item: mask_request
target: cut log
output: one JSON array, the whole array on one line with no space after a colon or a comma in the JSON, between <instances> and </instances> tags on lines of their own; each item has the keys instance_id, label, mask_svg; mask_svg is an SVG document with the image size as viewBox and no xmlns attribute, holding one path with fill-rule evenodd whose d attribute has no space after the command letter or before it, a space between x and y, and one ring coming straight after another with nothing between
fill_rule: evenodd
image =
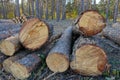
<instances>
[{"instance_id":1,"label":"cut log","mask_svg":"<svg viewBox=\"0 0 120 80\"><path fill-rule=\"evenodd\" d=\"M62 36L60 38L56 43L55 45L51 50L48 55L46 59L46 62L50 70L54 72L63 72L67 70L69 66L69 54L71 53L71 49L72 35L72 27L68 27L64 32Z\"/></svg>"},{"instance_id":2,"label":"cut log","mask_svg":"<svg viewBox=\"0 0 120 80\"><path fill-rule=\"evenodd\" d=\"M0 23L15 23L10 19L0 19Z\"/></svg>"},{"instance_id":3,"label":"cut log","mask_svg":"<svg viewBox=\"0 0 120 80\"><path fill-rule=\"evenodd\" d=\"M102 35L108 38L116 43L120 45L120 35L119 37L120 33L120 28L116 26L117 27L107 27L103 30Z\"/></svg>"},{"instance_id":4,"label":"cut log","mask_svg":"<svg viewBox=\"0 0 120 80\"><path fill-rule=\"evenodd\" d=\"M78 73L82 75L91 76L96 76L101 75L104 70L105 70L107 65L108 65L107 61L107 57L105 52L103 51L105 50L100 47L98 47L97 43L93 40L95 39L87 38L79 37L76 41L74 45L73 50L72 57L70 65L71 69Z\"/></svg>"},{"instance_id":5,"label":"cut log","mask_svg":"<svg viewBox=\"0 0 120 80\"><path fill-rule=\"evenodd\" d=\"M83 35L87 36L91 36L96 34L102 31L106 24L105 25L105 20L103 16L101 15L96 11L92 10L88 10L88 11L83 12L80 16L77 22L79 29L82 33Z\"/></svg>"},{"instance_id":6,"label":"cut log","mask_svg":"<svg viewBox=\"0 0 120 80\"><path fill-rule=\"evenodd\" d=\"M24 47L25 47L31 50L36 50L36 49L41 47L42 45L46 43L46 42L49 38L49 35L50 31L49 27L45 22L40 20L36 18L32 18L34 19L30 19L24 23L21 30L20 29L19 37L20 41Z\"/></svg>"},{"instance_id":7,"label":"cut log","mask_svg":"<svg viewBox=\"0 0 120 80\"><path fill-rule=\"evenodd\" d=\"M0 45L0 49L2 53L8 56L10 56L15 55L13 54L21 48L21 46L18 38L18 34L14 35L16 36L12 36L2 41Z\"/></svg>"},{"instance_id":8,"label":"cut log","mask_svg":"<svg viewBox=\"0 0 120 80\"><path fill-rule=\"evenodd\" d=\"M22 55L22 58L19 58L19 56L10 58L9 57L5 63L5 60L3 64L5 68L6 69L12 74L12 75L18 79L24 79L29 77L31 73L37 66L40 62L41 61L39 57L38 58L37 54L30 54L28 55L23 57ZM15 59L18 58L20 59ZM10 62L11 60L11 64ZM7 69L6 67L7 65Z\"/></svg>"}]
</instances>

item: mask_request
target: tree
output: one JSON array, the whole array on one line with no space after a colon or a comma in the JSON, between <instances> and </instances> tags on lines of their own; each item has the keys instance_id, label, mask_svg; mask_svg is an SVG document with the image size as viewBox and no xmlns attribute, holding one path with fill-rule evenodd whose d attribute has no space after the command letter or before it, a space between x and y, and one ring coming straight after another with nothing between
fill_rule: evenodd
<instances>
[{"instance_id":1,"label":"tree","mask_svg":"<svg viewBox=\"0 0 120 80\"><path fill-rule=\"evenodd\" d=\"M84 0L81 0L81 12L85 11L84 10Z\"/></svg>"},{"instance_id":2,"label":"tree","mask_svg":"<svg viewBox=\"0 0 120 80\"><path fill-rule=\"evenodd\" d=\"M36 0L36 17L40 18L39 11L39 0Z\"/></svg>"},{"instance_id":3,"label":"tree","mask_svg":"<svg viewBox=\"0 0 120 80\"><path fill-rule=\"evenodd\" d=\"M19 4L19 0L14 0L16 1L15 12L16 12L16 16L20 16L20 9Z\"/></svg>"},{"instance_id":4,"label":"tree","mask_svg":"<svg viewBox=\"0 0 120 80\"><path fill-rule=\"evenodd\" d=\"M96 0L94 0L94 9L96 9Z\"/></svg>"},{"instance_id":5,"label":"tree","mask_svg":"<svg viewBox=\"0 0 120 80\"><path fill-rule=\"evenodd\" d=\"M113 22L115 23L117 18L118 10L119 0L116 0L115 2L114 13Z\"/></svg>"},{"instance_id":6,"label":"tree","mask_svg":"<svg viewBox=\"0 0 120 80\"><path fill-rule=\"evenodd\" d=\"M60 0L56 0L56 21L59 21L60 19Z\"/></svg>"},{"instance_id":7,"label":"tree","mask_svg":"<svg viewBox=\"0 0 120 80\"><path fill-rule=\"evenodd\" d=\"M34 0L31 0L32 10L32 14L34 17Z\"/></svg>"},{"instance_id":8,"label":"tree","mask_svg":"<svg viewBox=\"0 0 120 80\"><path fill-rule=\"evenodd\" d=\"M40 8L39 11L40 9L39 13L39 17L42 18L43 14L43 7L44 3L43 0L40 0L39 7Z\"/></svg>"},{"instance_id":9,"label":"tree","mask_svg":"<svg viewBox=\"0 0 120 80\"><path fill-rule=\"evenodd\" d=\"M1 1L2 7L2 12L3 18L7 18L6 7L5 6L5 2L3 1Z\"/></svg>"},{"instance_id":10,"label":"tree","mask_svg":"<svg viewBox=\"0 0 120 80\"><path fill-rule=\"evenodd\" d=\"M109 10L110 0L107 0L106 11L106 20L108 23L108 19L109 15L107 14L109 14Z\"/></svg>"},{"instance_id":11,"label":"tree","mask_svg":"<svg viewBox=\"0 0 120 80\"><path fill-rule=\"evenodd\" d=\"M55 4L55 0L52 0L51 3L51 13L50 11L51 19L55 18L54 17L54 10Z\"/></svg>"},{"instance_id":12,"label":"tree","mask_svg":"<svg viewBox=\"0 0 120 80\"><path fill-rule=\"evenodd\" d=\"M23 15L24 13L24 0L21 0L21 5Z\"/></svg>"},{"instance_id":13,"label":"tree","mask_svg":"<svg viewBox=\"0 0 120 80\"><path fill-rule=\"evenodd\" d=\"M62 0L62 20L66 19L66 6L65 3L66 5L66 0Z\"/></svg>"},{"instance_id":14,"label":"tree","mask_svg":"<svg viewBox=\"0 0 120 80\"><path fill-rule=\"evenodd\" d=\"M48 0L46 0L46 12L45 15L47 21L48 19Z\"/></svg>"}]
</instances>

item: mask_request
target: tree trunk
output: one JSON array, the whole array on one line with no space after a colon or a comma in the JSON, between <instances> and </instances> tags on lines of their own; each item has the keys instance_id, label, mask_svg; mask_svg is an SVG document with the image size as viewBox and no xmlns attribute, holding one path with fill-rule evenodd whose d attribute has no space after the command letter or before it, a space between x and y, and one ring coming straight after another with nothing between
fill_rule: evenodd
<instances>
[{"instance_id":1,"label":"tree trunk","mask_svg":"<svg viewBox=\"0 0 120 80\"><path fill-rule=\"evenodd\" d=\"M60 0L56 0L56 21L59 21L60 19Z\"/></svg>"},{"instance_id":2,"label":"tree trunk","mask_svg":"<svg viewBox=\"0 0 120 80\"><path fill-rule=\"evenodd\" d=\"M39 0L36 0L36 17L39 18L40 18L39 12L40 14L39 7Z\"/></svg>"},{"instance_id":3,"label":"tree trunk","mask_svg":"<svg viewBox=\"0 0 120 80\"><path fill-rule=\"evenodd\" d=\"M106 22L109 22L109 18L108 20L109 16L109 10L110 0L107 0L106 11Z\"/></svg>"},{"instance_id":4,"label":"tree trunk","mask_svg":"<svg viewBox=\"0 0 120 80\"><path fill-rule=\"evenodd\" d=\"M1 4L2 4L2 10L3 18L6 19L7 17L6 13L5 2L3 0Z\"/></svg>"},{"instance_id":5,"label":"tree trunk","mask_svg":"<svg viewBox=\"0 0 120 80\"><path fill-rule=\"evenodd\" d=\"M24 23L20 32L19 35L20 42L21 42L23 46L31 50L35 50L39 48L46 43L50 36L52 29L50 29L50 26L46 24L46 23L42 21L37 18L32 18L34 19L30 19Z\"/></svg>"},{"instance_id":6,"label":"tree trunk","mask_svg":"<svg viewBox=\"0 0 120 80\"><path fill-rule=\"evenodd\" d=\"M24 0L21 0L21 2L22 12L24 15Z\"/></svg>"},{"instance_id":7,"label":"tree trunk","mask_svg":"<svg viewBox=\"0 0 120 80\"><path fill-rule=\"evenodd\" d=\"M65 20L66 18L66 0L62 0L62 20Z\"/></svg>"},{"instance_id":8,"label":"tree trunk","mask_svg":"<svg viewBox=\"0 0 120 80\"><path fill-rule=\"evenodd\" d=\"M0 48L1 52L7 56L10 56L15 55L13 54L21 48L21 46L18 38L18 34L14 35L16 36L12 36L7 38L0 43Z\"/></svg>"},{"instance_id":9,"label":"tree trunk","mask_svg":"<svg viewBox=\"0 0 120 80\"><path fill-rule=\"evenodd\" d=\"M61 37L57 42L53 48L51 50L48 55L46 59L46 62L50 70L52 70L54 72L63 72L67 70L69 66L69 54L71 53L71 49L72 35L72 27L70 27L66 29Z\"/></svg>"},{"instance_id":10,"label":"tree trunk","mask_svg":"<svg viewBox=\"0 0 120 80\"><path fill-rule=\"evenodd\" d=\"M48 0L46 0L46 14L45 15L47 21L48 19Z\"/></svg>"},{"instance_id":11,"label":"tree trunk","mask_svg":"<svg viewBox=\"0 0 120 80\"><path fill-rule=\"evenodd\" d=\"M115 2L114 13L113 22L115 23L117 19L118 10L119 0L115 0Z\"/></svg>"},{"instance_id":12,"label":"tree trunk","mask_svg":"<svg viewBox=\"0 0 120 80\"><path fill-rule=\"evenodd\" d=\"M104 34L102 35L108 38L116 43L120 45L120 35L119 37L120 32L120 28L118 27L107 27L103 30L102 34Z\"/></svg>"},{"instance_id":13,"label":"tree trunk","mask_svg":"<svg viewBox=\"0 0 120 80\"><path fill-rule=\"evenodd\" d=\"M82 75L91 76L97 76L102 74L102 73L105 69L107 65L107 57L103 49L99 47L99 46L94 39L90 38L85 38L81 36L75 41L73 49L72 57L71 61L70 66L74 71Z\"/></svg>"},{"instance_id":14,"label":"tree trunk","mask_svg":"<svg viewBox=\"0 0 120 80\"><path fill-rule=\"evenodd\" d=\"M22 52L20 53L15 56L13 56L7 59L3 62L3 66L5 70L9 72L15 77L18 79L24 79L29 77L31 73L37 66L41 61L39 57L38 58L37 54L33 53L35 54L30 54L26 56L25 57L26 53L24 55L24 51L22 54Z\"/></svg>"},{"instance_id":15,"label":"tree trunk","mask_svg":"<svg viewBox=\"0 0 120 80\"><path fill-rule=\"evenodd\" d=\"M81 0L81 12L85 11L84 10L84 0Z\"/></svg>"},{"instance_id":16,"label":"tree trunk","mask_svg":"<svg viewBox=\"0 0 120 80\"><path fill-rule=\"evenodd\" d=\"M52 0L51 3L51 19L54 19L54 12L55 4L55 0Z\"/></svg>"},{"instance_id":17,"label":"tree trunk","mask_svg":"<svg viewBox=\"0 0 120 80\"><path fill-rule=\"evenodd\" d=\"M96 11L96 0L94 0L94 8Z\"/></svg>"},{"instance_id":18,"label":"tree trunk","mask_svg":"<svg viewBox=\"0 0 120 80\"><path fill-rule=\"evenodd\" d=\"M82 13L81 14L79 18L76 23L78 24L79 29L83 35L87 36L91 36L96 34L102 31L105 26L106 26L104 17L97 12L97 11L92 10L88 10Z\"/></svg>"},{"instance_id":19,"label":"tree trunk","mask_svg":"<svg viewBox=\"0 0 120 80\"><path fill-rule=\"evenodd\" d=\"M32 16L34 16L34 0L31 1L32 9Z\"/></svg>"},{"instance_id":20,"label":"tree trunk","mask_svg":"<svg viewBox=\"0 0 120 80\"><path fill-rule=\"evenodd\" d=\"M20 14L20 9L19 4L19 0L15 0L16 2L16 7L15 5L16 9L15 8L16 12L16 16L18 16L19 18Z\"/></svg>"}]
</instances>

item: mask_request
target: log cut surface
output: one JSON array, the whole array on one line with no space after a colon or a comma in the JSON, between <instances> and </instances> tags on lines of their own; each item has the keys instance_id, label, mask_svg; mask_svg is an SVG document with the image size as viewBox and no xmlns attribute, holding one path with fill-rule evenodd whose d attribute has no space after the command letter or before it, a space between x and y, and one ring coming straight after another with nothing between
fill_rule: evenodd
<instances>
[{"instance_id":1,"label":"log cut surface","mask_svg":"<svg viewBox=\"0 0 120 80\"><path fill-rule=\"evenodd\" d=\"M19 50L21 46L18 39L18 34L14 35L16 36L12 36L2 41L0 45L0 49L2 53L8 56L12 56L15 52Z\"/></svg>"},{"instance_id":2,"label":"log cut surface","mask_svg":"<svg viewBox=\"0 0 120 80\"><path fill-rule=\"evenodd\" d=\"M48 25L44 22L36 18L32 18L34 19L31 19L27 21L24 23L20 32L19 37L20 41L23 45L24 46L29 49L32 49L33 50L40 47L48 40L49 36L49 30Z\"/></svg>"},{"instance_id":3,"label":"log cut surface","mask_svg":"<svg viewBox=\"0 0 120 80\"><path fill-rule=\"evenodd\" d=\"M46 62L50 70L54 72L63 72L67 70L69 66L69 55L71 51L71 47L72 35L72 27L68 27L64 32L63 34L55 45L49 53L46 59Z\"/></svg>"},{"instance_id":4,"label":"log cut surface","mask_svg":"<svg viewBox=\"0 0 120 80\"><path fill-rule=\"evenodd\" d=\"M90 10L83 12L80 16L80 17L78 21L79 30L82 31L83 34L87 36L91 36L96 34L102 31L106 24L105 25L105 20L104 19L97 11Z\"/></svg>"}]
</instances>

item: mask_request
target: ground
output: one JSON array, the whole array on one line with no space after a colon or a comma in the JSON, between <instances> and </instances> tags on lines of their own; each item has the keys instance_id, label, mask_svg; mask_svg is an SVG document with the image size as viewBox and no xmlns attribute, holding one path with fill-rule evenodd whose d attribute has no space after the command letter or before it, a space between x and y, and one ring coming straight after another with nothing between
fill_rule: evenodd
<instances>
[{"instance_id":1,"label":"ground","mask_svg":"<svg viewBox=\"0 0 120 80\"><path fill-rule=\"evenodd\" d=\"M101 76L95 77L90 77L82 76L73 72L70 68L65 72L63 73L57 73L52 76L46 80L120 80L120 55L119 53L115 54L117 53L112 53L111 54L107 54L108 56L108 60L111 65L112 65L112 69L109 73L109 71L103 72L105 73ZM53 72L49 70L49 69L44 62L43 62L41 66L40 65L39 69L36 69L36 71L32 73L30 77L27 79L24 80L44 80L42 79L46 78L53 73ZM75 20L62 20L58 22L57 22L54 20L47 20L47 22L52 24L54 25L54 29L55 33L62 32L68 27L72 25L74 21ZM10 79L11 80L16 80L11 76L9 76L9 78L5 75L8 75L8 73L6 73L0 72L4 78L4 79L1 78L3 77L0 77L0 80ZM5 78L7 77L7 79Z\"/></svg>"}]
</instances>

